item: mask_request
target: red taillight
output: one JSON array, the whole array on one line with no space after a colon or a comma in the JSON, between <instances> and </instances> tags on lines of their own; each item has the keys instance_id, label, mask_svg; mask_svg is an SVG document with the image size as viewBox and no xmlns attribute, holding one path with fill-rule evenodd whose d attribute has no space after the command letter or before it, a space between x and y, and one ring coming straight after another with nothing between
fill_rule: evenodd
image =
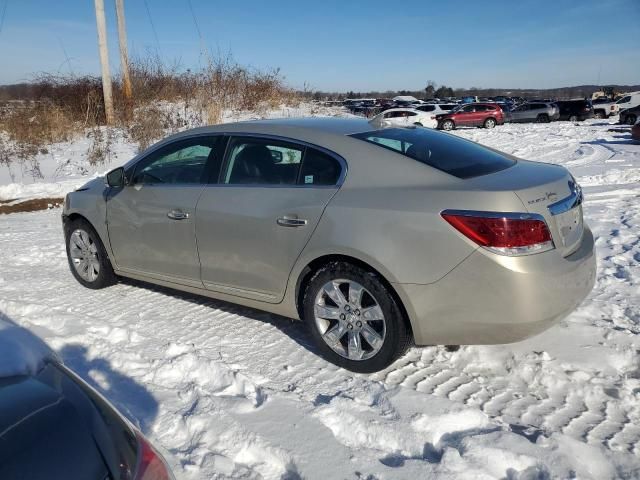
<instances>
[{"instance_id":1,"label":"red taillight","mask_svg":"<svg viewBox=\"0 0 640 480\"><path fill-rule=\"evenodd\" d=\"M139 446L138 455L138 465L135 477L135 480L173 480L174 478L162 457L154 448L144 436L138 433L137 436Z\"/></svg>"},{"instance_id":2,"label":"red taillight","mask_svg":"<svg viewBox=\"0 0 640 480\"><path fill-rule=\"evenodd\" d=\"M554 248L550 232L544 220L535 218L525 214L510 214L503 216L494 213L472 212L457 212L445 211L441 215L447 222L472 241L497 253L505 255L520 255L544 251Z\"/></svg>"}]
</instances>

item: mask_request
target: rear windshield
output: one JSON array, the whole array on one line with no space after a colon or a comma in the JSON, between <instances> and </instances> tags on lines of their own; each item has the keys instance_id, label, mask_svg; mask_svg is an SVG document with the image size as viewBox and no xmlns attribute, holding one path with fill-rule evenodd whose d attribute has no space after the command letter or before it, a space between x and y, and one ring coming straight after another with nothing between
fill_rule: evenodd
<instances>
[{"instance_id":1,"label":"rear windshield","mask_svg":"<svg viewBox=\"0 0 640 480\"><path fill-rule=\"evenodd\" d=\"M125 474L134 472L137 459L137 444L129 428L95 393L86 391L62 370L53 364L48 364L34 377L12 377L0 380L0 479L50 480L54 479L75 480L103 480L107 478L131 478Z\"/></svg>"},{"instance_id":2,"label":"rear windshield","mask_svg":"<svg viewBox=\"0 0 640 480\"><path fill-rule=\"evenodd\" d=\"M401 154L461 179L465 179L493 173L513 166L515 161L473 142L451 135L419 127L421 128L390 128L355 134L351 136Z\"/></svg>"}]
</instances>

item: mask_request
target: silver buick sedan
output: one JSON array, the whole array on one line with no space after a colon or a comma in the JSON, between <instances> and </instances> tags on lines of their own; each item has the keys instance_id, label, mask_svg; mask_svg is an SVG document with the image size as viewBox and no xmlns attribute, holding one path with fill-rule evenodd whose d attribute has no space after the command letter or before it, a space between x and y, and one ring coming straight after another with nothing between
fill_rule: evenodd
<instances>
[{"instance_id":1,"label":"silver buick sedan","mask_svg":"<svg viewBox=\"0 0 640 480\"><path fill-rule=\"evenodd\" d=\"M460 138L421 127L379 128L363 119L308 118L256 121L199 128L169 137L108 174L67 195L64 206L63 223L69 264L74 277L87 288L102 288L114 284L120 275L304 320L324 357L338 365L357 372L370 372L385 368L413 342L418 345L492 344L514 342L539 333L570 313L593 288L596 268L593 235L583 220L582 191L565 167L522 160Z\"/></svg>"}]
</instances>

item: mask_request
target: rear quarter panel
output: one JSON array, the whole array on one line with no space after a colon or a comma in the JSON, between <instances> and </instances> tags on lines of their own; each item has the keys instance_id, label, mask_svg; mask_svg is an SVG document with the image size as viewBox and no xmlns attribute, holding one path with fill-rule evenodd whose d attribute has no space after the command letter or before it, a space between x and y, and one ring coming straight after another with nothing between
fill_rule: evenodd
<instances>
[{"instance_id":1,"label":"rear quarter panel","mask_svg":"<svg viewBox=\"0 0 640 480\"><path fill-rule=\"evenodd\" d=\"M389 282L428 284L436 281L444 276L476 249L477 245L466 239L441 218L440 211L447 209L467 209L497 211L523 211L523 204L512 191L488 192L472 187L469 181L459 179L404 156L360 140L354 140L354 150L340 152L349 164L349 170L344 184L329 203L309 242L301 254L292 272L293 280L312 261L324 255L336 254L349 255L365 262L380 272Z\"/></svg>"}]
</instances>

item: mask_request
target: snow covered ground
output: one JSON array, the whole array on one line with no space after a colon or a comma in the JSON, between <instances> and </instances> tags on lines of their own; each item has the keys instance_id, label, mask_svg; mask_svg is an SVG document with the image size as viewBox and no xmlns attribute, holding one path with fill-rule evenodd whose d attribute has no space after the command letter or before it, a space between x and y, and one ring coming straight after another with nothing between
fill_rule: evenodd
<instances>
[{"instance_id":1,"label":"snow covered ground","mask_svg":"<svg viewBox=\"0 0 640 480\"><path fill-rule=\"evenodd\" d=\"M301 324L261 312L129 281L99 292L82 288L67 270L58 210L0 216L0 315L34 331L51 345L70 367L99 389L166 451L168 460L180 478L350 479L485 478L532 479L559 478L640 478L640 145L631 142L629 133L609 131L614 121L593 120L588 122L508 125L489 130L465 129L455 133L524 158L566 165L585 189L585 216L597 237L598 275L595 289L581 307L554 328L524 342L503 346L465 346L454 352L441 347L414 348L387 370L373 375L357 375L328 364L316 355L311 339ZM67 182L84 181L77 175Z\"/></svg>"}]
</instances>

